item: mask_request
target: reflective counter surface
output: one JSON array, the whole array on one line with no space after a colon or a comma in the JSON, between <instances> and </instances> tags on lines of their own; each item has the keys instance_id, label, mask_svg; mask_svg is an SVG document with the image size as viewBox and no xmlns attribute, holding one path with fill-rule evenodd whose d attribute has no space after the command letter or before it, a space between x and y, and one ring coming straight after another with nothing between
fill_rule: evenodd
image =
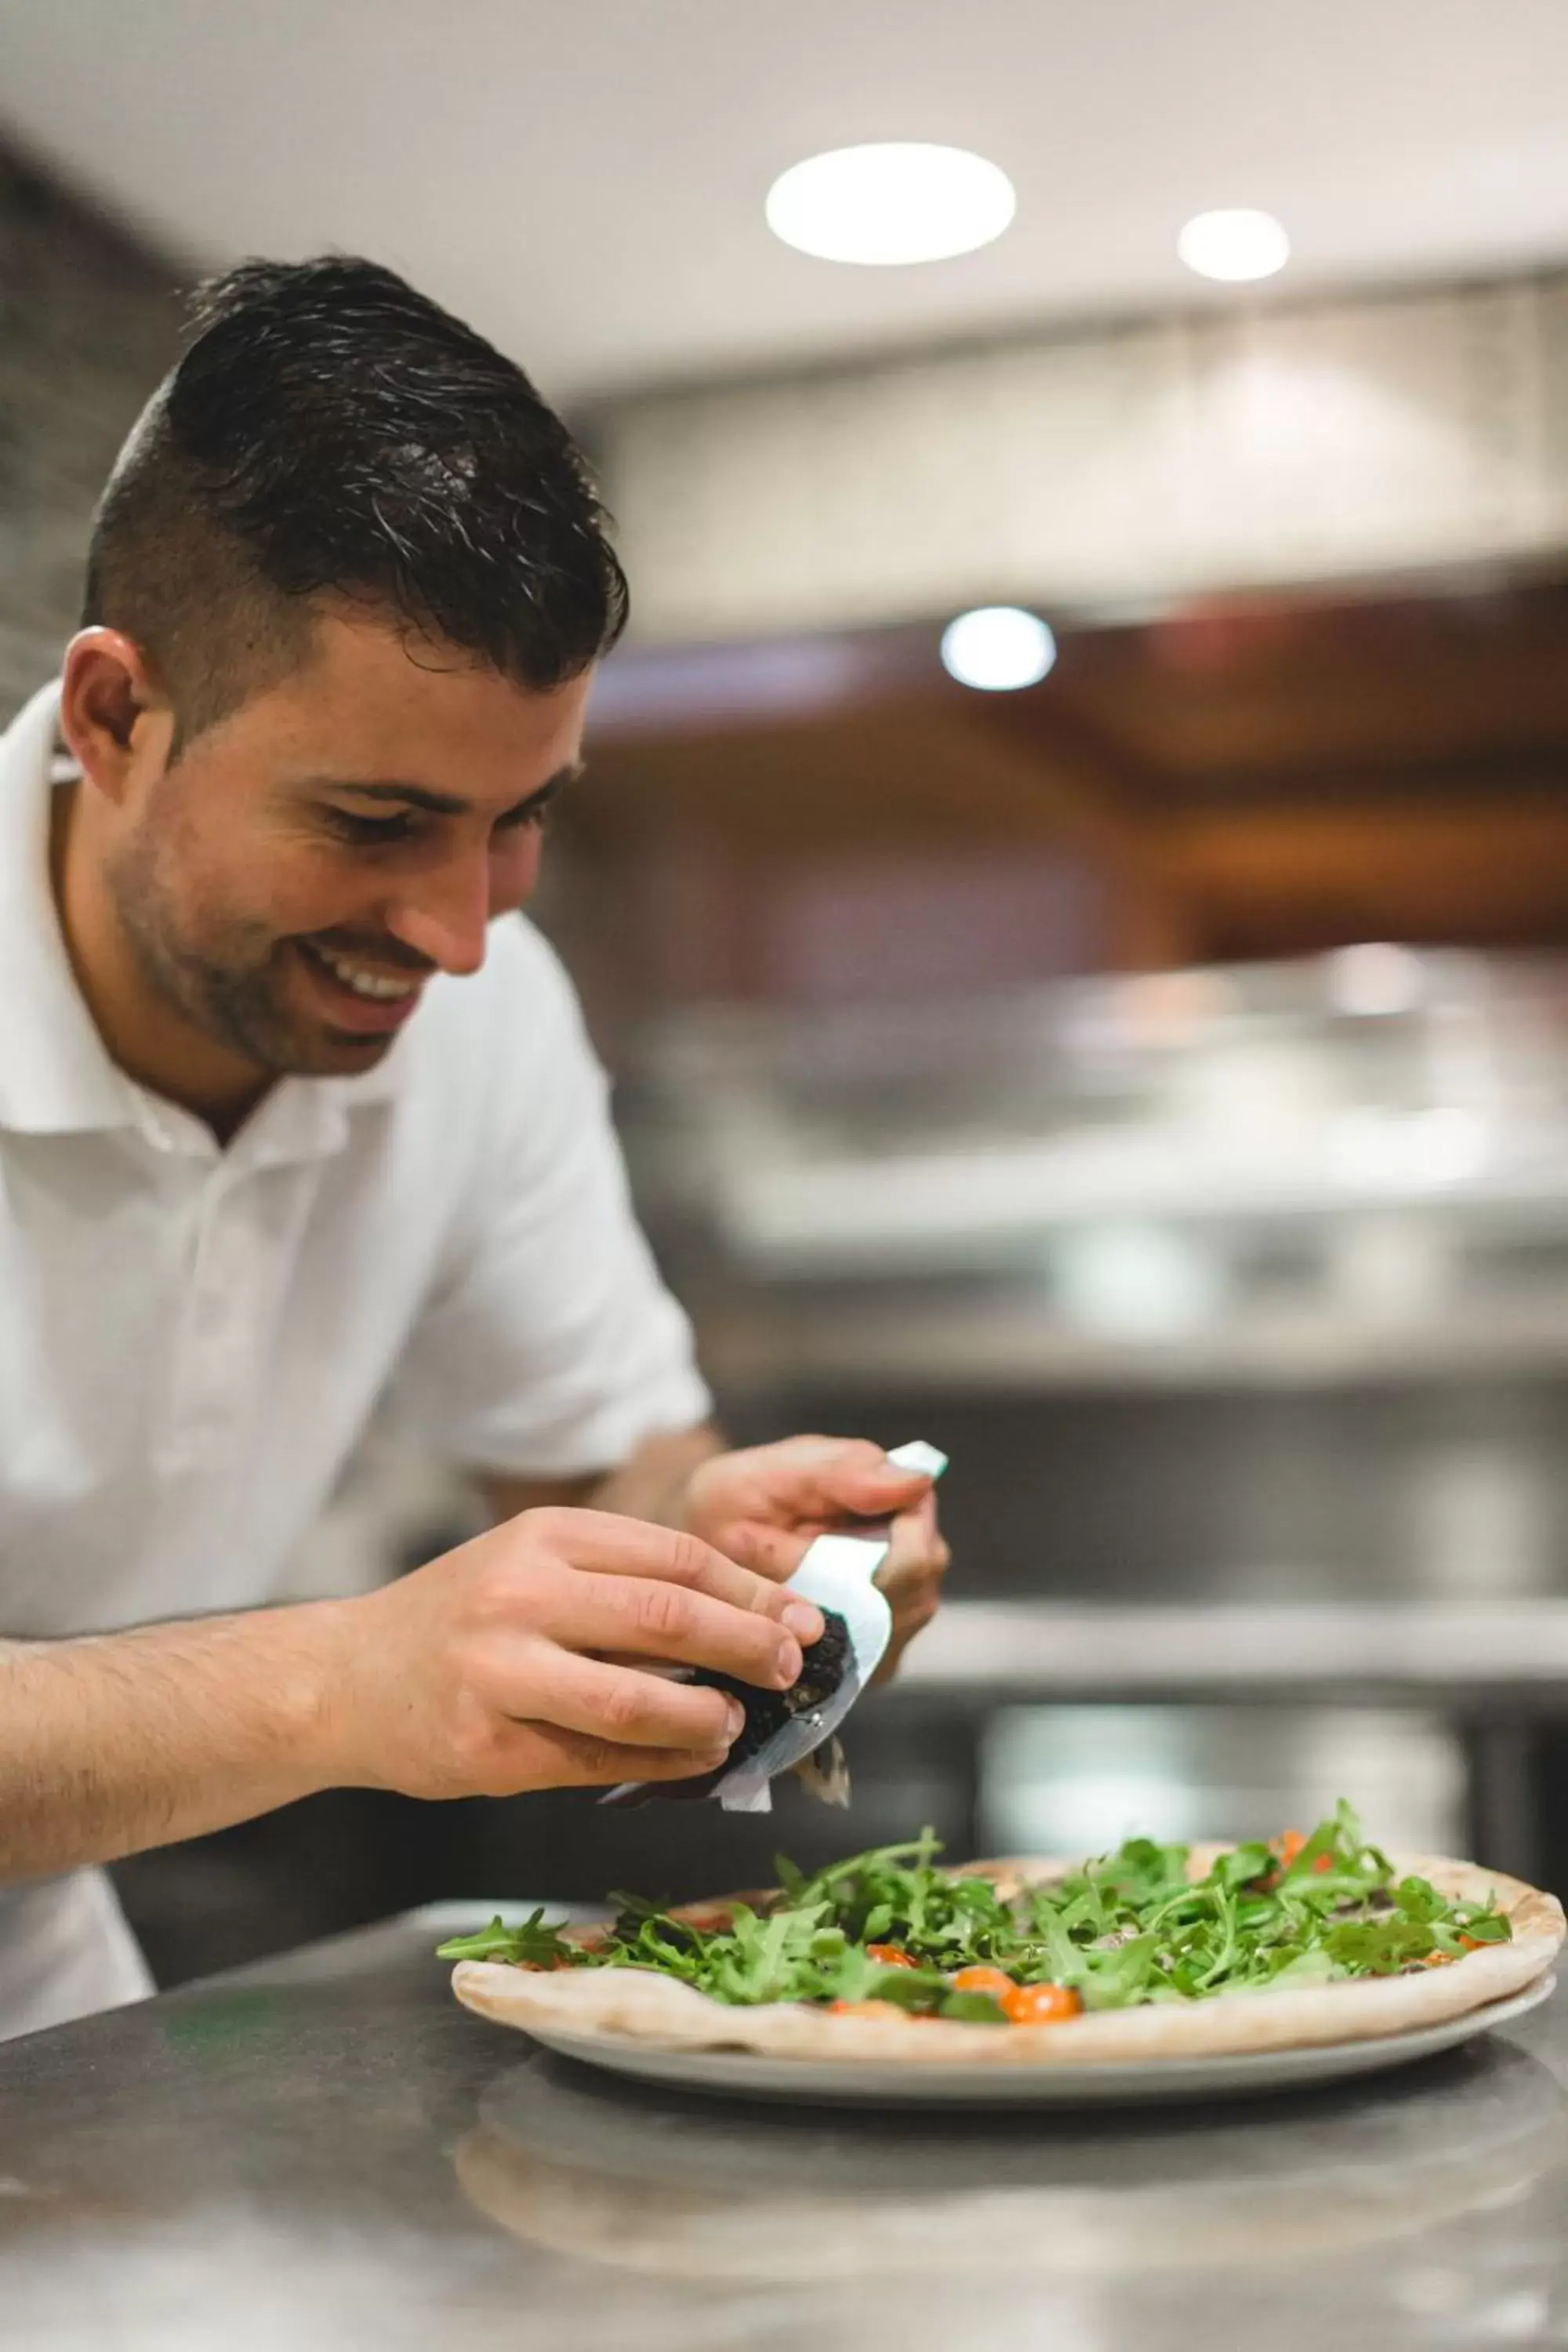
<instances>
[{"instance_id":1,"label":"reflective counter surface","mask_svg":"<svg viewBox=\"0 0 1568 2352\"><path fill-rule=\"evenodd\" d=\"M56 2352L357 2352L462 2344L560 2344L579 2352L946 2352L1274 2347L1481 2347L1568 2343L1568 2000L1560 1997L1510 2034L1361 2086L1200 2108L999 2117L750 2107L645 2093L567 2067L454 2006L429 1920L415 1915L79 2025L0 2047L0 2347Z\"/></svg>"}]
</instances>

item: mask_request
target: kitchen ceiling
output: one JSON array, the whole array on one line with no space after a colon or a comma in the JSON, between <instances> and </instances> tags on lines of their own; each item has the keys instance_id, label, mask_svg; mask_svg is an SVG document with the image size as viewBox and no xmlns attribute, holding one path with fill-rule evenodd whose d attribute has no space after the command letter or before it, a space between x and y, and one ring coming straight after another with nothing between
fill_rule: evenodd
<instances>
[{"instance_id":1,"label":"kitchen ceiling","mask_svg":"<svg viewBox=\"0 0 1568 2352\"><path fill-rule=\"evenodd\" d=\"M1568 257L1563 93L1568 89L1568 6L1561 0L585 0L549 6L511 0L0 0L0 131L190 264L218 265L244 253L358 248L401 268L507 346L559 398L576 401L658 381L763 368L1092 314L1258 298L1199 284L1175 259L1174 236L1188 215L1209 206L1260 205L1285 219L1296 248L1279 291L1508 270ZM866 269L814 260L777 244L763 223L763 196L777 172L816 150L889 137L958 143L1001 163L1019 191L1016 223L984 252L915 268Z\"/></svg>"}]
</instances>

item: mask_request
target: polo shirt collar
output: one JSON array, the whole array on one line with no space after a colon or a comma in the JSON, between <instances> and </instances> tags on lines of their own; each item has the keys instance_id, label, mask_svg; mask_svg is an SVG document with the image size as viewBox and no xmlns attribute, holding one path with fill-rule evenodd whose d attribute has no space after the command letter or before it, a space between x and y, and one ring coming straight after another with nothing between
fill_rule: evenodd
<instances>
[{"instance_id":1,"label":"polo shirt collar","mask_svg":"<svg viewBox=\"0 0 1568 2352\"><path fill-rule=\"evenodd\" d=\"M38 1134L134 1129L163 1148L192 1151L197 1131L216 1150L201 1124L139 1087L111 1059L79 989L63 940L50 877L50 795L60 693L58 681L36 693L0 738L0 1129ZM343 1146L350 1110L391 1099L400 1089L407 1061L405 1031L376 1066L350 1078L284 1079L267 1097L230 1149L237 1155L262 1163L327 1155Z\"/></svg>"},{"instance_id":2,"label":"polo shirt collar","mask_svg":"<svg viewBox=\"0 0 1568 2352\"><path fill-rule=\"evenodd\" d=\"M110 1059L75 982L62 938L50 880L50 790L58 704L58 683L36 693L0 740L0 1126L31 1133L78 1132L138 1124L132 1084Z\"/></svg>"}]
</instances>

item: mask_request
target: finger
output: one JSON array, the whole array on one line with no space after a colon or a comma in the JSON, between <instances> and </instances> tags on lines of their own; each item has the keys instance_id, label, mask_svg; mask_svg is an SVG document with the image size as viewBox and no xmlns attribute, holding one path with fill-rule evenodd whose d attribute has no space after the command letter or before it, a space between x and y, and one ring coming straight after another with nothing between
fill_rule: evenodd
<instances>
[{"instance_id":1,"label":"finger","mask_svg":"<svg viewBox=\"0 0 1568 2352\"><path fill-rule=\"evenodd\" d=\"M623 1781L673 1781L710 1774L725 1764L724 1749L681 1751L621 1745L542 1723L519 1723L510 1737L500 1742L489 1778L493 1794L550 1787L612 1787Z\"/></svg>"},{"instance_id":2,"label":"finger","mask_svg":"<svg viewBox=\"0 0 1568 2352\"><path fill-rule=\"evenodd\" d=\"M848 1516L887 1516L919 1498L932 1483L925 1475L895 1469L880 1447L867 1440L815 1435L794 1438L727 1458L743 1475L735 1489L740 1516L801 1524L813 1521L829 1525Z\"/></svg>"},{"instance_id":3,"label":"finger","mask_svg":"<svg viewBox=\"0 0 1568 2352\"><path fill-rule=\"evenodd\" d=\"M951 1551L938 1530L933 1496L913 1512L900 1516L890 1528L889 1555L875 1578L879 1586L891 1600L930 1590L934 1595L951 1563Z\"/></svg>"},{"instance_id":4,"label":"finger","mask_svg":"<svg viewBox=\"0 0 1568 2352\"><path fill-rule=\"evenodd\" d=\"M943 1573L952 1558L937 1529L935 1495L928 1494L910 1512L900 1515L889 1524L889 1551L875 1580L885 1591L924 1575ZM817 1535L834 1530L816 1526L789 1530L757 1519L732 1521L722 1532L730 1554L766 1577L786 1580L794 1574Z\"/></svg>"},{"instance_id":5,"label":"finger","mask_svg":"<svg viewBox=\"0 0 1568 2352\"><path fill-rule=\"evenodd\" d=\"M606 1513L554 1508L527 1514L531 1534L574 1568L604 1575L650 1579L685 1587L735 1608L762 1615L784 1624L808 1643L821 1636L821 1618L811 1605L782 1591L775 1582L741 1565L689 1533Z\"/></svg>"},{"instance_id":6,"label":"finger","mask_svg":"<svg viewBox=\"0 0 1568 2352\"><path fill-rule=\"evenodd\" d=\"M649 1579L583 1572L563 1576L541 1589L533 1618L534 1629L568 1651L632 1654L710 1668L735 1675L763 1689L786 1689L799 1678L803 1661L801 1643L790 1630L772 1617L747 1612L690 1587Z\"/></svg>"},{"instance_id":7,"label":"finger","mask_svg":"<svg viewBox=\"0 0 1568 2352\"><path fill-rule=\"evenodd\" d=\"M836 1519L844 1516L887 1517L910 1507L931 1491L932 1482L928 1475L901 1470L890 1464L882 1449L868 1440L814 1436L789 1441L763 1452L762 1464L770 1501L796 1519Z\"/></svg>"},{"instance_id":8,"label":"finger","mask_svg":"<svg viewBox=\"0 0 1568 2352\"><path fill-rule=\"evenodd\" d=\"M778 1445L778 1469L769 1482L774 1501L792 1507L798 1518L839 1519L846 1512L859 1519L887 1519L901 1510L910 1510L931 1493L931 1477L922 1470L902 1470L865 1437L805 1437L795 1450Z\"/></svg>"},{"instance_id":9,"label":"finger","mask_svg":"<svg viewBox=\"0 0 1568 2352\"><path fill-rule=\"evenodd\" d=\"M873 1685L885 1684L897 1674L902 1656L913 1640L932 1622L939 1612L942 1562L933 1569L928 1567L887 1594L893 1615L892 1635L888 1649L872 1678Z\"/></svg>"},{"instance_id":10,"label":"finger","mask_svg":"<svg viewBox=\"0 0 1568 2352\"><path fill-rule=\"evenodd\" d=\"M528 1721L542 1721L613 1746L653 1749L727 1751L745 1722L741 1704L727 1693L585 1657L547 1644L529 1648L527 1673Z\"/></svg>"}]
</instances>

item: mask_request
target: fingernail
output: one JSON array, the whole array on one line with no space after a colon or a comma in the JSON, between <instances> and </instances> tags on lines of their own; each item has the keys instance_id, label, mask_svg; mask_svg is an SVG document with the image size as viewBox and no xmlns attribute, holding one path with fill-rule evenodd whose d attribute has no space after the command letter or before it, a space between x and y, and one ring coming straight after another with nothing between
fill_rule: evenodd
<instances>
[{"instance_id":1,"label":"fingernail","mask_svg":"<svg viewBox=\"0 0 1568 2352\"><path fill-rule=\"evenodd\" d=\"M809 1644L820 1639L824 1631L824 1622L818 1610L811 1604L793 1600L785 1605L782 1612L782 1623L805 1643Z\"/></svg>"},{"instance_id":2,"label":"fingernail","mask_svg":"<svg viewBox=\"0 0 1568 2352\"><path fill-rule=\"evenodd\" d=\"M726 1749L738 1738L745 1724L745 1714L742 1706L737 1701L731 1699L727 1702L726 1728Z\"/></svg>"},{"instance_id":3,"label":"fingernail","mask_svg":"<svg viewBox=\"0 0 1568 2352\"><path fill-rule=\"evenodd\" d=\"M774 1677L778 1688L788 1688L797 1680L803 1670L803 1659L800 1646L792 1640L787 1640L780 1646Z\"/></svg>"}]
</instances>

